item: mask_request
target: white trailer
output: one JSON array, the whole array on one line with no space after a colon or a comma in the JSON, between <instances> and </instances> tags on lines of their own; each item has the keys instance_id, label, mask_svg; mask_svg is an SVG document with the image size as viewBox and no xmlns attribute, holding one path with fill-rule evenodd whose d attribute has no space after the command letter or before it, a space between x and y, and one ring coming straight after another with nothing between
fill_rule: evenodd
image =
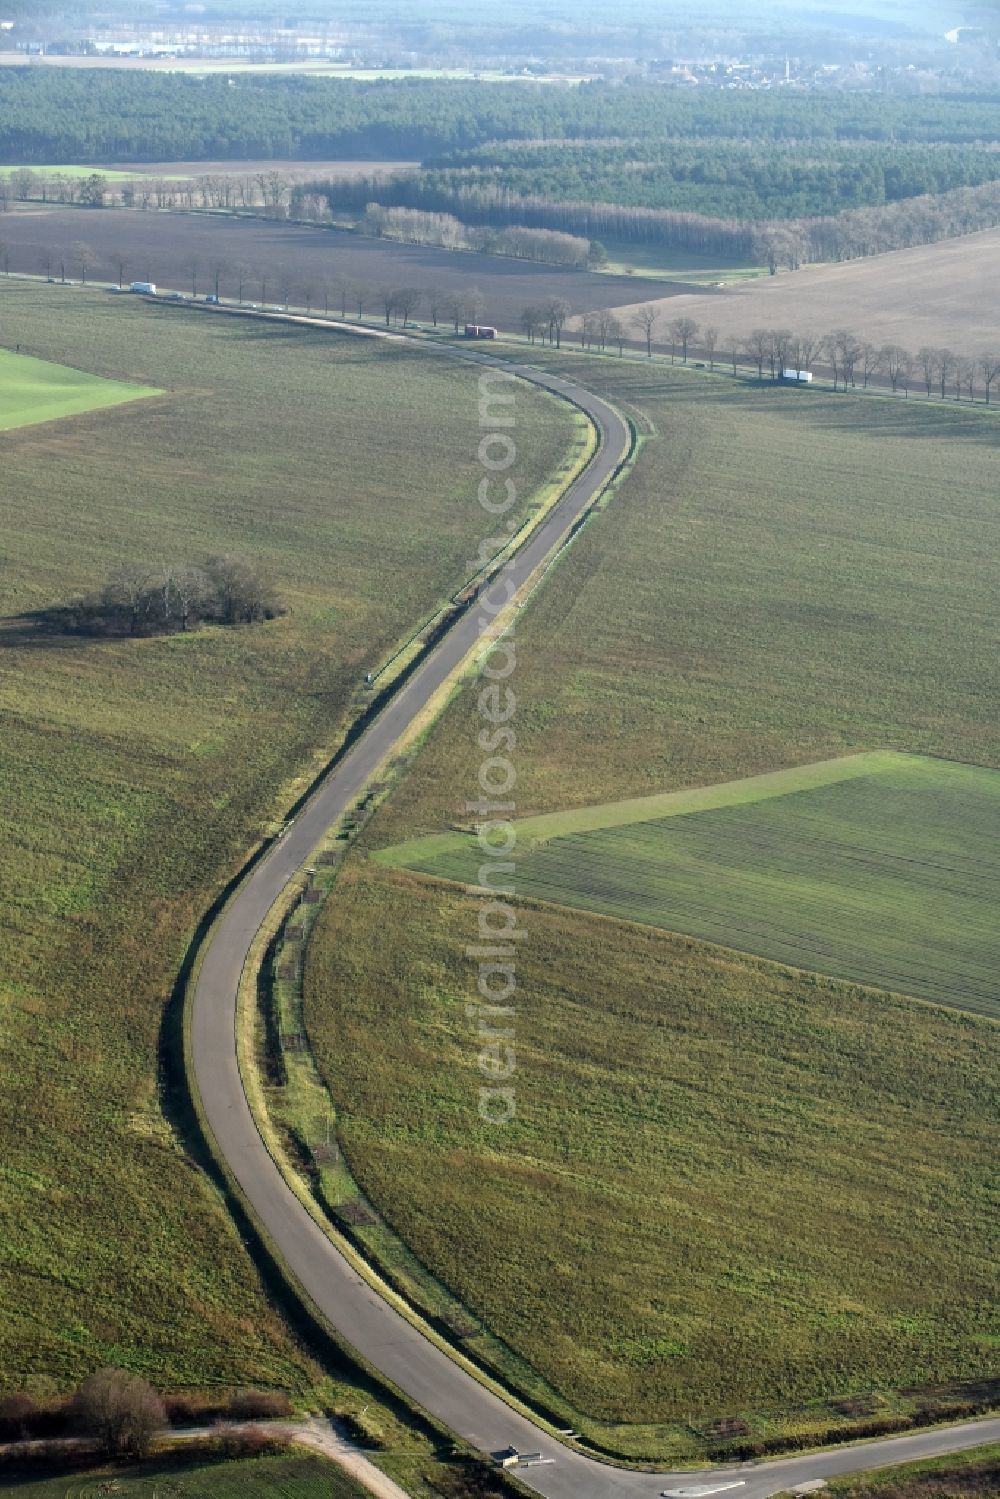
<instances>
[{"instance_id":1,"label":"white trailer","mask_svg":"<svg viewBox=\"0 0 1000 1499\"><path fill-rule=\"evenodd\" d=\"M155 284L150 282L136 281L130 282L129 291L132 293L155 296L158 292Z\"/></svg>"},{"instance_id":2,"label":"white trailer","mask_svg":"<svg viewBox=\"0 0 1000 1499\"><path fill-rule=\"evenodd\" d=\"M782 369L781 376L782 380L794 383L812 383L813 379L813 375L811 371L789 368L787 369Z\"/></svg>"}]
</instances>

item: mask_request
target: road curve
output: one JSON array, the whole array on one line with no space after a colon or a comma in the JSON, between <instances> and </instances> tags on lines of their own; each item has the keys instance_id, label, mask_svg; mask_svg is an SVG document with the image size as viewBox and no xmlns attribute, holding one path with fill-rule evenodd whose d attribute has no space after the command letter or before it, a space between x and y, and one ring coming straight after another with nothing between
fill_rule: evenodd
<instances>
[{"instance_id":1,"label":"road curve","mask_svg":"<svg viewBox=\"0 0 1000 1499\"><path fill-rule=\"evenodd\" d=\"M1000 1437L1000 1419L754 1466L683 1474L649 1474L614 1468L563 1447L489 1391L387 1304L343 1257L287 1185L260 1137L244 1091L237 1058L236 1011L241 975L256 933L278 897L340 814L348 808L406 728L484 633L483 611L474 607L465 612L313 795L285 833L239 887L209 935L190 999L188 1023L191 1081L220 1154L290 1273L341 1338L409 1397L472 1445L488 1452L510 1444L553 1461L518 1471L523 1482L549 1499L597 1499L601 1496L658 1495L664 1488L743 1482L731 1494L759 1499L804 1480L946 1452ZM554 552L614 472L630 446L627 425L609 404L564 377L458 350L451 356L501 369L573 401L598 425L602 441L598 453L510 564L508 574L518 587Z\"/></svg>"}]
</instances>

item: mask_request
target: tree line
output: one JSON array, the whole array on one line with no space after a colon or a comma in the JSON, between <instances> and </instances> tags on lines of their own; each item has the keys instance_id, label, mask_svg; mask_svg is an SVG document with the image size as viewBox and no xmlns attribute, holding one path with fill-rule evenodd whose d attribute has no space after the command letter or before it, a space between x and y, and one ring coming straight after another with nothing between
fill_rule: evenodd
<instances>
[{"instance_id":1,"label":"tree line","mask_svg":"<svg viewBox=\"0 0 1000 1499\"><path fill-rule=\"evenodd\" d=\"M495 185L516 196L532 195L552 201L611 201L626 207L666 209L753 221L827 215L980 184L1000 179L1000 158L993 146L928 143L909 145L834 140L812 141L721 140L695 137L656 140L630 139L492 143L425 161L421 176L431 190L466 185L479 188Z\"/></svg>"},{"instance_id":2,"label":"tree line","mask_svg":"<svg viewBox=\"0 0 1000 1499\"><path fill-rule=\"evenodd\" d=\"M368 202L360 226L363 232L372 236L453 249L463 249L558 265L586 267L591 251L591 241L564 232L513 225L502 228L467 226L450 214L430 213L412 209L386 207L376 202Z\"/></svg>"},{"instance_id":3,"label":"tree line","mask_svg":"<svg viewBox=\"0 0 1000 1499\"><path fill-rule=\"evenodd\" d=\"M999 99L990 93L921 95L896 99L859 93L737 93L709 89L692 96L643 79L616 85L598 80L565 90L527 82L497 83L436 79L353 80L248 75L201 78L176 72L9 68L0 70L0 160L15 163L246 159L424 159L497 141L548 142L587 140L764 142L779 143L867 142L904 148L925 143L975 147L1000 141Z\"/></svg>"},{"instance_id":4,"label":"tree line","mask_svg":"<svg viewBox=\"0 0 1000 1499\"><path fill-rule=\"evenodd\" d=\"M48 630L88 635L141 637L189 631L204 621L232 626L271 620L285 611L272 583L248 560L228 555L211 557L202 565L177 566L127 563L118 568L99 591L76 596L41 613L40 622Z\"/></svg>"},{"instance_id":5,"label":"tree line","mask_svg":"<svg viewBox=\"0 0 1000 1499\"><path fill-rule=\"evenodd\" d=\"M757 378L779 381L786 372L811 372L816 363L827 371L834 390L867 389L880 378L895 392L908 396L911 389L922 390L927 398L992 402L992 392L1000 378L1000 353L989 352L978 356L959 354L948 348L923 346L914 353L895 343L878 345L843 328L821 335L780 328L756 328L745 338L731 338L722 352L735 375L745 362L756 368ZM672 362L677 357L685 363L696 350L712 370L716 367L722 348L720 330L683 314L665 321L662 308L649 303L633 312L628 324L651 358L654 345L668 345ZM615 343L621 355L627 335L619 316L610 311L583 314L578 328L581 347L602 350ZM558 326L546 309L528 308L522 313L521 325L530 342L547 338L555 344L571 311L564 303Z\"/></svg>"},{"instance_id":6,"label":"tree line","mask_svg":"<svg viewBox=\"0 0 1000 1499\"><path fill-rule=\"evenodd\" d=\"M592 240L616 240L643 246L690 252L745 264L764 264L775 272L821 261L842 261L926 244L1000 225L1000 181L831 216L760 222L586 200L557 202L534 194L518 195L496 184L462 182L432 186L422 174L398 174L386 179L333 178L313 181L293 189L292 200L323 200L325 213L357 211L374 195L384 204L453 214L466 224L503 226L512 222L558 230Z\"/></svg>"}]
</instances>

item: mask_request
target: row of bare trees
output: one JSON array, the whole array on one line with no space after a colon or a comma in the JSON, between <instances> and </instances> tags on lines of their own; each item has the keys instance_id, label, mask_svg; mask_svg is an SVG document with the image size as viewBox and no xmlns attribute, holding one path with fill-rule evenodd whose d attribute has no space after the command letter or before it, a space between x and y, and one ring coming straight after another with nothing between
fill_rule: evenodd
<instances>
[{"instance_id":1,"label":"row of bare trees","mask_svg":"<svg viewBox=\"0 0 1000 1499\"><path fill-rule=\"evenodd\" d=\"M280 266L255 267L227 258L189 255L182 263L187 289L194 298L208 292L218 298L229 296L240 305L302 307L309 314L338 315L342 318L377 316L388 325L408 324L422 310L434 326L451 323L458 332L464 324L480 321L487 301L476 285L454 290L435 286L414 287L385 284L372 285L343 274L314 277ZM122 289L130 278L151 279L149 265L124 251L98 253L80 241L68 247L17 246L19 263L62 283L93 280L102 276ZM0 239L0 274L10 274L12 247Z\"/></svg>"},{"instance_id":2,"label":"row of bare trees","mask_svg":"<svg viewBox=\"0 0 1000 1499\"><path fill-rule=\"evenodd\" d=\"M814 363L821 363L829 372L834 390L867 389L875 379L883 378L894 392L908 394L911 388L922 388L927 398L934 396L975 402L981 394L986 404L992 404L992 391L1000 375L1000 354L988 352L978 356L958 354L947 348L922 346L915 354L894 343L879 345L842 328L820 336L793 333L789 330L757 328L744 340L741 352L755 364L759 379L767 372L771 379L779 379L784 370L809 371ZM735 369L739 349L734 346L733 359Z\"/></svg>"},{"instance_id":3,"label":"row of bare trees","mask_svg":"<svg viewBox=\"0 0 1000 1499\"><path fill-rule=\"evenodd\" d=\"M922 387L926 395L974 402L981 397L988 406L1000 375L1000 354L960 355L947 348L921 347L915 354L896 344L876 344L842 328L820 336L781 328L757 328L746 338L733 337L726 345L726 355L734 374L749 361L761 379L779 380L785 371L810 372L817 362L829 372L834 390L865 389L881 377L895 394ZM679 357L685 364L696 350L712 370L716 367L721 341L718 327L699 324L694 318L682 314L661 325L663 309L654 303L637 308L628 323L651 358L655 344L669 346L671 362ZM581 347L603 352L616 345L621 356L629 336L620 317L611 308L583 314L578 325ZM571 310L561 299L542 307L527 307L521 314L521 327L530 342L545 341L557 346Z\"/></svg>"}]
</instances>

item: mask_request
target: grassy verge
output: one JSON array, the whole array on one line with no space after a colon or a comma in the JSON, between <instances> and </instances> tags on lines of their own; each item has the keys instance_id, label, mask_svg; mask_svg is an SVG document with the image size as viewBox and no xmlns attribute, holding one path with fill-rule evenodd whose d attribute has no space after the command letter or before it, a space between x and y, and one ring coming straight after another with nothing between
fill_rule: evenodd
<instances>
[{"instance_id":1,"label":"grassy verge","mask_svg":"<svg viewBox=\"0 0 1000 1499\"><path fill-rule=\"evenodd\" d=\"M32 1476L30 1470L18 1475L5 1473L6 1482L21 1499L83 1499L89 1495L113 1494L120 1499L155 1499L164 1493L189 1499L241 1499L245 1496L258 1496L262 1499L364 1499L368 1492L334 1464L317 1455L300 1451L285 1455L236 1460L222 1460L188 1456L180 1449L153 1457L136 1466L105 1465L79 1472L71 1470L52 1476Z\"/></svg>"},{"instance_id":2,"label":"grassy verge","mask_svg":"<svg viewBox=\"0 0 1000 1499\"><path fill-rule=\"evenodd\" d=\"M860 1499L878 1495L880 1499L991 1499L1000 1489L1000 1445L987 1445L962 1454L927 1459L921 1462L864 1474L831 1479L828 1484L832 1494Z\"/></svg>"}]
</instances>

